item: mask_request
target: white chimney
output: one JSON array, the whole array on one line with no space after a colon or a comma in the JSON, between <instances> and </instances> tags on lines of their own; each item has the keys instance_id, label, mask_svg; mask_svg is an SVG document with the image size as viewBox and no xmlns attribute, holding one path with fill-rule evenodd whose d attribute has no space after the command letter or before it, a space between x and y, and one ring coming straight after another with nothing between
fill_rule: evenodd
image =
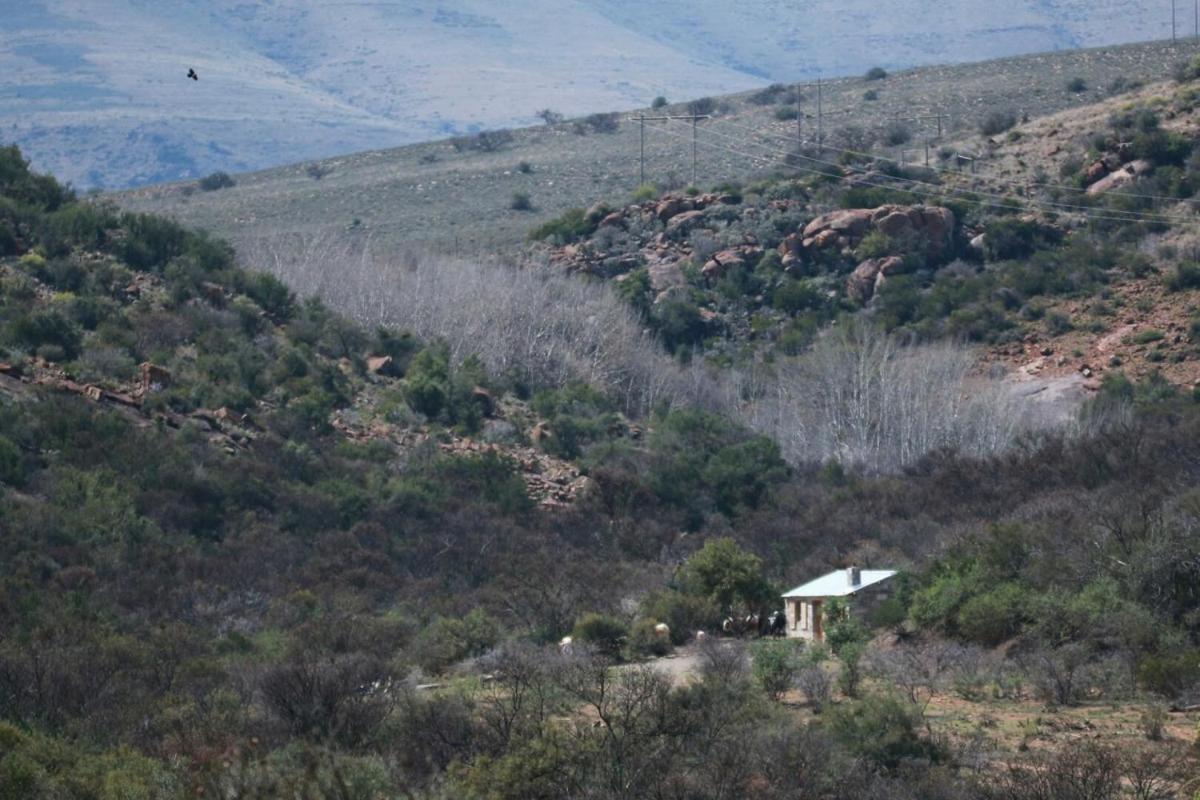
<instances>
[{"instance_id":1,"label":"white chimney","mask_svg":"<svg viewBox=\"0 0 1200 800\"><path fill-rule=\"evenodd\" d=\"M846 569L847 578L849 586L853 587L861 585L861 570L856 566L851 566Z\"/></svg>"}]
</instances>

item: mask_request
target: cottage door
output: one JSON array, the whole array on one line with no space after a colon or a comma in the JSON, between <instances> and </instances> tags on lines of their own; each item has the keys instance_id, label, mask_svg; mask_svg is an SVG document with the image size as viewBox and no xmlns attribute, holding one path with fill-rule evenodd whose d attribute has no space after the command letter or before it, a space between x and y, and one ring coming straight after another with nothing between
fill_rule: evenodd
<instances>
[{"instance_id":1,"label":"cottage door","mask_svg":"<svg viewBox=\"0 0 1200 800\"><path fill-rule=\"evenodd\" d=\"M822 612L822 601L813 601L811 604L813 639L818 642L823 641Z\"/></svg>"}]
</instances>

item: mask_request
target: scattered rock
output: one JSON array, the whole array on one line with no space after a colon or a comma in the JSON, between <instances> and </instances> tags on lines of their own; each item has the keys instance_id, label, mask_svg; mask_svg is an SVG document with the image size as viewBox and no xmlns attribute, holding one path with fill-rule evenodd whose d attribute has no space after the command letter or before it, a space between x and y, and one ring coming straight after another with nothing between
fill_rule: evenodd
<instances>
[{"instance_id":1,"label":"scattered rock","mask_svg":"<svg viewBox=\"0 0 1200 800\"><path fill-rule=\"evenodd\" d=\"M694 210L692 211L686 211L671 217L666 230L673 233L689 230L697 225L705 216L704 212L700 210Z\"/></svg>"},{"instance_id":2,"label":"scattered rock","mask_svg":"<svg viewBox=\"0 0 1200 800\"><path fill-rule=\"evenodd\" d=\"M847 282L847 294L851 299L863 304L868 303L882 285L887 276L900 273L904 268L904 262L901 258L893 256L879 259L869 259L861 263L853 272Z\"/></svg>"},{"instance_id":3,"label":"scattered rock","mask_svg":"<svg viewBox=\"0 0 1200 800\"><path fill-rule=\"evenodd\" d=\"M1122 168L1112 172L1087 187L1086 194L1094 196L1122 187L1131 183L1139 176L1149 172L1153 167L1152 163L1144 159L1139 159L1129 163Z\"/></svg>"},{"instance_id":4,"label":"scattered rock","mask_svg":"<svg viewBox=\"0 0 1200 800\"><path fill-rule=\"evenodd\" d=\"M669 290L670 288L683 286L687 283L678 262L671 262L662 262L649 265L647 270L651 287L657 294Z\"/></svg>"},{"instance_id":5,"label":"scattered rock","mask_svg":"<svg viewBox=\"0 0 1200 800\"><path fill-rule=\"evenodd\" d=\"M366 363L368 373L382 377L399 378L403 375L402 371L391 356L371 356L367 358Z\"/></svg>"},{"instance_id":6,"label":"scattered rock","mask_svg":"<svg viewBox=\"0 0 1200 800\"><path fill-rule=\"evenodd\" d=\"M685 212L691 211L696 207L691 199L676 195L669 195L660 200L655 208L654 213L660 221L665 222Z\"/></svg>"},{"instance_id":7,"label":"scattered rock","mask_svg":"<svg viewBox=\"0 0 1200 800\"><path fill-rule=\"evenodd\" d=\"M143 397L153 392L157 392L170 385L170 372L166 369L148 362L144 362L139 365L140 383L140 392Z\"/></svg>"}]
</instances>

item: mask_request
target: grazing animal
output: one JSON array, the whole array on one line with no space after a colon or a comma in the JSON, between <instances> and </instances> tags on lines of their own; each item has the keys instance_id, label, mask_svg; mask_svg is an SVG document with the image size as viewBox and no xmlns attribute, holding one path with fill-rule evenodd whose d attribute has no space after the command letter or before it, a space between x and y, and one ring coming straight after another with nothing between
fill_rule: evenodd
<instances>
[{"instance_id":1,"label":"grazing animal","mask_svg":"<svg viewBox=\"0 0 1200 800\"><path fill-rule=\"evenodd\" d=\"M655 637L662 639L669 639L670 635L670 629L668 625L664 623L657 623L654 628Z\"/></svg>"},{"instance_id":2,"label":"grazing animal","mask_svg":"<svg viewBox=\"0 0 1200 800\"><path fill-rule=\"evenodd\" d=\"M786 614L782 611L777 610L770 615L769 620L769 633L773 636L782 636L786 634L786 629L787 619Z\"/></svg>"},{"instance_id":3,"label":"grazing animal","mask_svg":"<svg viewBox=\"0 0 1200 800\"><path fill-rule=\"evenodd\" d=\"M562 655L571 655L573 651L573 638L570 636L565 636L560 641L558 646L559 650Z\"/></svg>"},{"instance_id":4,"label":"grazing animal","mask_svg":"<svg viewBox=\"0 0 1200 800\"><path fill-rule=\"evenodd\" d=\"M198 76L194 69L189 68L188 72L187 77L195 81L198 81Z\"/></svg>"},{"instance_id":5,"label":"grazing animal","mask_svg":"<svg viewBox=\"0 0 1200 800\"><path fill-rule=\"evenodd\" d=\"M704 642L708 637L707 633L702 630L695 632L695 640L698 642Z\"/></svg>"},{"instance_id":6,"label":"grazing animal","mask_svg":"<svg viewBox=\"0 0 1200 800\"><path fill-rule=\"evenodd\" d=\"M732 635L735 631L734 630L734 621L732 617L726 617L722 624L722 630L724 633Z\"/></svg>"}]
</instances>

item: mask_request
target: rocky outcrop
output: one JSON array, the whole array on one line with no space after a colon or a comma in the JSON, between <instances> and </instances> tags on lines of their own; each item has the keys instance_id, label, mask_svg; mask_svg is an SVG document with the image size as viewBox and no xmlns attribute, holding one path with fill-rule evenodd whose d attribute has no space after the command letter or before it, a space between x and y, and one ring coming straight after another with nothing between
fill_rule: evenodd
<instances>
[{"instance_id":1,"label":"rocky outcrop","mask_svg":"<svg viewBox=\"0 0 1200 800\"><path fill-rule=\"evenodd\" d=\"M1111 172L1089 185L1086 191L1086 195L1095 196L1125 186L1133 182L1136 178L1149 172L1153 169L1153 164L1145 159L1138 159L1127 164L1123 167Z\"/></svg>"},{"instance_id":2,"label":"rocky outcrop","mask_svg":"<svg viewBox=\"0 0 1200 800\"><path fill-rule=\"evenodd\" d=\"M905 261L901 258L893 256L884 258L870 259L863 262L853 271L847 282L847 296L854 301L864 304L870 301L882 286L888 276L902 273L905 268Z\"/></svg>"},{"instance_id":3,"label":"rocky outcrop","mask_svg":"<svg viewBox=\"0 0 1200 800\"><path fill-rule=\"evenodd\" d=\"M671 261L652 264L647 269L652 290L657 293L665 292L672 288L685 285L686 281L678 262Z\"/></svg>"},{"instance_id":4,"label":"rocky outcrop","mask_svg":"<svg viewBox=\"0 0 1200 800\"><path fill-rule=\"evenodd\" d=\"M675 234L680 234L691 230L697 227L700 222L704 219L705 215L704 211L700 210L692 210L680 213L670 218L666 229L668 233Z\"/></svg>"},{"instance_id":5,"label":"rocky outcrop","mask_svg":"<svg viewBox=\"0 0 1200 800\"><path fill-rule=\"evenodd\" d=\"M762 248L752 245L746 245L727 249L716 253L705 264L701 270L702 276L707 280L720 279L730 270L736 269L756 262L762 256Z\"/></svg>"},{"instance_id":6,"label":"rocky outcrop","mask_svg":"<svg viewBox=\"0 0 1200 800\"><path fill-rule=\"evenodd\" d=\"M945 208L933 206L908 206L886 205L873 209L848 209L835 211L815 218L804 229L797 249L793 239L786 240L781 247L781 256L809 251L819 251L835 248L841 250L854 249L871 231L877 231L891 238L913 237L922 242L928 254L935 259L945 254L951 242L956 223L953 212Z\"/></svg>"}]
</instances>

